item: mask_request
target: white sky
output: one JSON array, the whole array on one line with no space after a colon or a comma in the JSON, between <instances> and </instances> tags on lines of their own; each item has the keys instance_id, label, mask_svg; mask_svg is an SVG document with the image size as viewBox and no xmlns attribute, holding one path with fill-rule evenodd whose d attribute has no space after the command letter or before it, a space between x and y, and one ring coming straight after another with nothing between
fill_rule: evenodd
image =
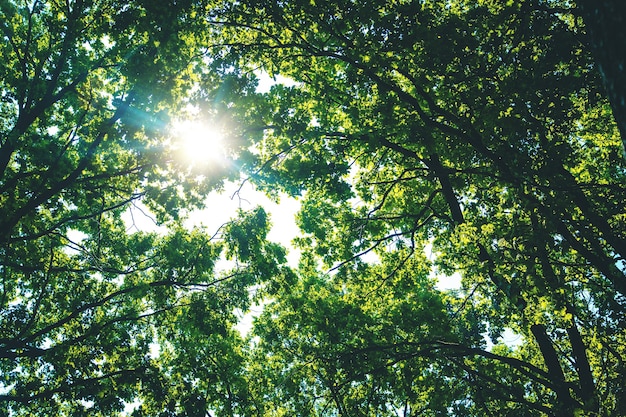
<instances>
[{"instance_id":1,"label":"white sky","mask_svg":"<svg viewBox=\"0 0 626 417\"><path fill-rule=\"evenodd\" d=\"M268 235L268 240L279 243L287 248L291 246L292 239L296 237L298 230L295 220L295 215L301 204L295 199L282 195L279 204L271 200L261 192L255 190L251 184L247 183L242 186L238 193L235 192L241 187L237 184L230 183L225 186L225 190L219 193L213 192L207 198L207 208L191 213L185 224L190 227L197 226L205 226L209 233L213 233L235 216L238 209L250 210L257 206L262 206L269 215L272 227ZM293 266L297 265L298 254L291 249L288 254L288 263Z\"/></svg>"}]
</instances>

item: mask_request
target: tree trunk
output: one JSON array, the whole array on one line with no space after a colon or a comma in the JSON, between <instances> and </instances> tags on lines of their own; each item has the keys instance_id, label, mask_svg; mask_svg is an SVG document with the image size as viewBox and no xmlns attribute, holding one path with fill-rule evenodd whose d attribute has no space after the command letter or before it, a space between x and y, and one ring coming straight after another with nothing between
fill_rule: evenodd
<instances>
[{"instance_id":1,"label":"tree trunk","mask_svg":"<svg viewBox=\"0 0 626 417\"><path fill-rule=\"evenodd\" d=\"M535 324L531 326L531 330L538 344L548 371L553 383L555 384L558 403L556 414L563 417L574 417L574 411L577 407L576 401L572 398L568 387L566 383L564 374L559 361L557 353L547 333L544 325L540 324Z\"/></svg>"},{"instance_id":2,"label":"tree trunk","mask_svg":"<svg viewBox=\"0 0 626 417\"><path fill-rule=\"evenodd\" d=\"M626 3L622 0L580 0L578 4L590 37L591 48L600 71L622 139L623 151L626 147Z\"/></svg>"}]
</instances>

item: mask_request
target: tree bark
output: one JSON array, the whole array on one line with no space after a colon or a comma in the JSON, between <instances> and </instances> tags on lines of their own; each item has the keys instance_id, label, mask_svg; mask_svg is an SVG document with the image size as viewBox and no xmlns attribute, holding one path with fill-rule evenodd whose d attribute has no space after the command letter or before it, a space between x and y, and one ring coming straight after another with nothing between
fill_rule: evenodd
<instances>
[{"instance_id":1,"label":"tree bark","mask_svg":"<svg viewBox=\"0 0 626 417\"><path fill-rule=\"evenodd\" d=\"M569 388L566 383L564 374L559 361L557 353L547 333L545 326L541 324L535 324L531 326L531 331L535 338L538 344L552 382L555 384L558 403L558 415L565 417L574 417L574 411L577 407L577 403L572 397L570 393Z\"/></svg>"},{"instance_id":2,"label":"tree bark","mask_svg":"<svg viewBox=\"0 0 626 417\"><path fill-rule=\"evenodd\" d=\"M578 5L590 37L591 49L603 80L619 130L622 140L623 152L626 148L626 3L622 0L579 0Z\"/></svg>"}]
</instances>

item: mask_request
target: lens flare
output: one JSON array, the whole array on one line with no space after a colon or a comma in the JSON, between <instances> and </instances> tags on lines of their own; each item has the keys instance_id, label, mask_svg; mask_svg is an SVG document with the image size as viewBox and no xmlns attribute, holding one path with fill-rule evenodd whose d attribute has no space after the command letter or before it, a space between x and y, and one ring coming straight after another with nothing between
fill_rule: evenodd
<instances>
[{"instance_id":1,"label":"lens flare","mask_svg":"<svg viewBox=\"0 0 626 417\"><path fill-rule=\"evenodd\" d=\"M182 158L187 162L194 165L198 165L220 163L224 163L226 159L223 136L218 128L211 126L204 122L187 120L173 123L172 128L175 141L174 147L179 151Z\"/></svg>"}]
</instances>

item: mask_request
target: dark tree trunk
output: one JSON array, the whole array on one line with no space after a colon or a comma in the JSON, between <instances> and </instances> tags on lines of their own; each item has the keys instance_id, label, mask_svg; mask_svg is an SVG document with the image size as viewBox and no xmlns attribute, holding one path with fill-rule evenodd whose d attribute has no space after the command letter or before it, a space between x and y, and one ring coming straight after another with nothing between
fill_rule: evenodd
<instances>
[{"instance_id":1,"label":"dark tree trunk","mask_svg":"<svg viewBox=\"0 0 626 417\"><path fill-rule=\"evenodd\" d=\"M603 79L610 101L615 119L618 125L624 148L626 150L626 3L622 0L579 0L578 5L590 37L591 48Z\"/></svg>"},{"instance_id":2,"label":"dark tree trunk","mask_svg":"<svg viewBox=\"0 0 626 417\"><path fill-rule=\"evenodd\" d=\"M564 417L574 417L577 404L571 395L564 376L557 353L547 333L544 325L539 324L531 325L531 331L539 347L550 376L551 380L557 387L556 391L558 403L557 415Z\"/></svg>"},{"instance_id":3,"label":"dark tree trunk","mask_svg":"<svg viewBox=\"0 0 626 417\"><path fill-rule=\"evenodd\" d=\"M596 393L596 388L586 351L586 347L579 331L572 319L572 326L567 329L568 336L572 347L572 355L574 359L577 373L579 377L580 385L580 394L586 410L598 413L598 405L595 393Z\"/></svg>"}]
</instances>

